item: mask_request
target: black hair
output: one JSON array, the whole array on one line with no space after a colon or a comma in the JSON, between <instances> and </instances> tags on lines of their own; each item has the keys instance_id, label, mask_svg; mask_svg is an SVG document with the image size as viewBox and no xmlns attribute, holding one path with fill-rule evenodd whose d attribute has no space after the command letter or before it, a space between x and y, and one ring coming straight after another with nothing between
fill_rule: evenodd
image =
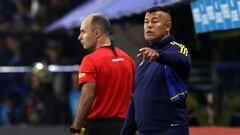
<instances>
[{"instance_id":1,"label":"black hair","mask_svg":"<svg viewBox=\"0 0 240 135\"><path fill-rule=\"evenodd\" d=\"M93 15L91 23L92 28L96 28L98 26L102 28L103 32L108 33L106 34L111 34L111 25L108 19L103 15L99 14L94 14L96 15Z\"/></svg>"},{"instance_id":2,"label":"black hair","mask_svg":"<svg viewBox=\"0 0 240 135\"><path fill-rule=\"evenodd\" d=\"M171 16L170 11L167 7L155 6L153 7L152 7L148 9L144 12L149 13L150 13L158 11L161 11L167 13Z\"/></svg>"}]
</instances>

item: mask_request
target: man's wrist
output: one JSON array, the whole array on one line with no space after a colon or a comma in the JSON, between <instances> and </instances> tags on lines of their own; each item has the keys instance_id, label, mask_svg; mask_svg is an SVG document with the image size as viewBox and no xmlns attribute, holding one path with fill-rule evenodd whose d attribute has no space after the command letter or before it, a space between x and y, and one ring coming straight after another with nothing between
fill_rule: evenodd
<instances>
[{"instance_id":1,"label":"man's wrist","mask_svg":"<svg viewBox=\"0 0 240 135\"><path fill-rule=\"evenodd\" d=\"M70 127L70 133L73 133L71 134L76 133L80 133L81 128L78 128Z\"/></svg>"}]
</instances>

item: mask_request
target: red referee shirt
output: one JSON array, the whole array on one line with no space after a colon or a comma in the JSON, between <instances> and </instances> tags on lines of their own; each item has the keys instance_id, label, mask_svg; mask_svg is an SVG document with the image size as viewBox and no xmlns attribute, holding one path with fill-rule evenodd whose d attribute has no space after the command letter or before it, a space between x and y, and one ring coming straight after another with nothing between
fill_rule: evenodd
<instances>
[{"instance_id":1,"label":"red referee shirt","mask_svg":"<svg viewBox=\"0 0 240 135\"><path fill-rule=\"evenodd\" d=\"M118 48L115 47L115 50L118 56L114 56L112 49L109 47L103 47L99 48L92 53L84 57L79 70L79 84L86 82L96 82L96 88L92 106L87 118L89 119L96 118L124 118L127 112L130 101L132 91L133 91L135 64L133 60L124 52Z\"/></svg>"}]
</instances>

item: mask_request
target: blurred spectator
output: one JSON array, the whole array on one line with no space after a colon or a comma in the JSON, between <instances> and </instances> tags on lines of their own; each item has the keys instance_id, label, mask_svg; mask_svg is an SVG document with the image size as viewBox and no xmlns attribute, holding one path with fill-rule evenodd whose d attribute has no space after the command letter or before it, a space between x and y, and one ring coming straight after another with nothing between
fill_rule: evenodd
<instances>
[{"instance_id":1,"label":"blurred spectator","mask_svg":"<svg viewBox=\"0 0 240 135\"><path fill-rule=\"evenodd\" d=\"M68 90L69 76L67 75L69 74L56 72L52 74L52 79L51 84L53 89L53 93L56 98L58 111L60 113L56 114L59 115L59 122L62 123L66 123L67 120L68 122L68 118L65 116L69 115L67 110L69 110L67 102L68 96L69 91ZM47 45L45 50L46 56L44 61L49 65L51 64L56 65L65 65L69 62L64 57L62 47L60 42L56 40L51 39L49 40L48 40L46 45Z\"/></svg>"},{"instance_id":2,"label":"blurred spectator","mask_svg":"<svg viewBox=\"0 0 240 135\"><path fill-rule=\"evenodd\" d=\"M67 62L66 58L64 58L62 50L62 45L59 41L52 39L48 40L46 43L46 47L45 51L46 55L46 59L44 61L49 64L62 65L67 64Z\"/></svg>"},{"instance_id":3,"label":"blurred spectator","mask_svg":"<svg viewBox=\"0 0 240 135\"><path fill-rule=\"evenodd\" d=\"M3 6L2 2L0 2L0 30L6 30L9 26L9 21L7 19L6 14L4 10L4 6L3 8L4 4Z\"/></svg>"},{"instance_id":4,"label":"blurred spectator","mask_svg":"<svg viewBox=\"0 0 240 135\"><path fill-rule=\"evenodd\" d=\"M31 18L32 20L32 27L33 29L35 24L36 26L36 23L39 27L43 28L43 27L48 25L51 21L52 20L50 14L49 8L48 8L47 4L43 3L40 3L40 5L36 15Z\"/></svg>"},{"instance_id":5,"label":"blurred spectator","mask_svg":"<svg viewBox=\"0 0 240 135\"><path fill-rule=\"evenodd\" d=\"M67 0L50 0L50 5L49 5L52 12L50 13L52 13L52 17L53 19L57 19L58 18L66 13L67 6L68 4L67 5Z\"/></svg>"},{"instance_id":6,"label":"blurred spectator","mask_svg":"<svg viewBox=\"0 0 240 135\"><path fill-rule=\"evenodd\" d=\"M240 93L239 89L238 89L231 91L226 94L225 94L224 98L225 97L224 103L222 107L220 112L219 113L218 124L222 126L228 126L235 127L240 126L240 100L239 95L240 97Z\"/></svg>"},{"instance_id":7,"label":"blurred spectator","mask_svg":"<svg viewBox=\"0 0 240 135\"><path fill-rule=\"evenodd\" d=\"M2 98L12 92L16 92L19 94L20 98L24 99L26 96L28 92L28 91L24 82L24 76L20 74L1 74L0 79L2 85L1 86L0 98ZM4 59L3 65L8 66L17 66L24 65L23 56L22 57L23 50L22 52L21 44L20 40L17 37L11 36L10 35L5 38L5 44L4 48L6 55L4 56L5 60Z\"/></svg>"},{"instance_id":8,"label":"blurred spectator","mask_svg":"<svg viewBox=\"0 0 240 135\"><path fill-rule=\"evenodd\" d=\"M5 65L5 62L7 58L6 51L6 47L4 46L4 42L2 38L0 38L0 64L1 66Z\"/></svg>"},{"instance_id":9,"label":"blurred spectator","mask_svg":"<svg viewBox=\"0 0 240 135\"><path fill-rule=\"evenodd\" d=\"M29 124L56 124L57 122L58 117L56 117L56 113L57 108L56 105L55 100L51 86L48 82L43 82L40 77L39 74L32 74L31 77L31 83L30 81L31 87L30 85L31 90L28 98L25 104L23 116L25 122L26 122Z\"/></svg>"},{"instance_id":10,"label":"blurred spectator","mask_svg":"<svg viewBox=\"0 0 240 135\"><path fill-rule=\"evenodd\" d=\"M43 27L42 25L43 25L40 18L36 17L34 18L32 18L31 21L31 27L32 31L41 31Z\"/></svg>"},{"instance_id":11,"label":"blurred spectator","mask_svg":"<svg viewBox=\"0 0 240 135\"><path fill-rule=\"evenodd\" d=\"M50 40L47 42L47 46L45 50L46 56L44 61L49 65L51 64L56 65L62 65L67 64L67 60L63 57L62 50L62 48L60 42L54 40ZM54 92L54 94L59 102L59 103L63 103L66 102L67 98L67 83L66 85L67 79L66 74L62 73L54 73L53 76L52 81L52 85Z\"/></svg>"},{"instance_id":12,"label":"blurred spectator","mask_svg":"<svg viewBox=\"0 0 240 135\"><path fill-rule=\"evenodd\" d=\"M69 105L71 113L71 117L73 121L74 118L77 110L77 105L80 98L81 92L80 94L80 89L78 83L78 73L73 73L72 76L71 80L72 82L71 89L69 95Z\"/></svg>"},{"instance_id":13,"label":"blurred spectator","mask_svg":"<svg viewBox=\"0 0 240 135\"><path fill-rule=\"evenodd\" d=\"M10 91L5 97L0 107L0 125L5 124L5 125L8 124L8 125L15 124L19 123L21 120L21 111L22 107L21 104L22 100L18 92L14 91Z\"/></svg>"},{"instance_id":14,"label":"blurred spectator","mask_svg":"<svg viewBox=\"0 0 240 135\"><path fill-rule=\"evenodd\" d=\"M196 115L196 111L199 107L199 103L197 99L196 94L195 95L192 91L191 93L189 93L187 100L187 105L189 120L189 125L192 126L199 126L199 122Z\"/></svg>"},{"instance_id":15,"label":"blurred spectator","mask_svg":"<svg viewBox=\"0 0 240 135\"><path fill-rule=\"evenodd\" d=\"M25 26L25 24L29 16L29 10L28 6L30 2L30 0L24 0L26 1L18 0L3 0L2 5L3 5L3 9L7 18L11 23L12 21L13 27L9 27L9 28L14 29L23 29Z\"/></svg>"},{"instance_id":16,"label":"blurred spectator","mask_svg":"<svg viewBox=\"0 0 240 135\"><path fill-rule=\"evenodd\" d=\"M26 30L26 23L24 19L21 15L16 14L13 18L13 21L12 25L11 30L18 31L22 31Z\"/></svg>"},{"instance_id":17,"label":"blurred spectator","mask_svg":"<svg viewBox=\"0 0 240 135\"><path fill-rule=\"evenodd\" d=\"M23 65L24 63L23 59L21 58L23 58L23 54L22 54L23 52L20 40L16 37L8 35L5 39L6 48L8 52L8 58L5 64L6 65L12 66L16 66Z\"/></svg>"},{"instance_id":18,"label":"blurred spectator","mask_svg":"<svg viewBox=\"0 0 240 135\"><path fill-rule=\"evenodd\" d=\"M214 96L212 92L208 92L206 97L207 103L206 109L208 116L208 121L209 125L214 125L215 123L214 124L215 120L215 115L214 100Z\"/></svg>"},{"instance_id":19,"label":"blurred spectator","mask_svg":"<svg viewBox=\"0 0 240 135\"><path fill-rule=\"evenodd\" d=\"M215 109L213 105L213 98L214 96L212 92L208 92L204 93L199 91L191 91L193 92L189 93L187 100L187 105L189 116L189 125L192 126L207 126L216 124L215 121Z\"/></svg>"}]
</instances>

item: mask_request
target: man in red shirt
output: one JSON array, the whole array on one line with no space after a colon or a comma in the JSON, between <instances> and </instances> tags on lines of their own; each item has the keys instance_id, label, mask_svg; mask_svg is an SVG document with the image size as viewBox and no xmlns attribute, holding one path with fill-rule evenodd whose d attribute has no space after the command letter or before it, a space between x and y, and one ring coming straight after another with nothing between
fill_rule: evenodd
<instances>
[{"instance_id":1,"label":"man in red shirt","mask_svg":"<svg viewBox=\"0 0 240 135\"><path fill-rule=\"evenodd\" d=\"M94 14L89 16L83 21L80 29L80 33L78 38L85 49L92 51L89 55L85 56L81 64L79 72L79 83L82 87L82 91L80 100L78 104L77 111L74 121L71 127L71 131L72 135L79 135L79 131L83 125L83 124L86 119L85 128L85 135L119 135L123 124L125 116L127 112L130 101L134 82L135 63L125 52L118 48L113 46L110 39L110 24L107 18L102 15Z\"/></svg>"}]
</instances>

